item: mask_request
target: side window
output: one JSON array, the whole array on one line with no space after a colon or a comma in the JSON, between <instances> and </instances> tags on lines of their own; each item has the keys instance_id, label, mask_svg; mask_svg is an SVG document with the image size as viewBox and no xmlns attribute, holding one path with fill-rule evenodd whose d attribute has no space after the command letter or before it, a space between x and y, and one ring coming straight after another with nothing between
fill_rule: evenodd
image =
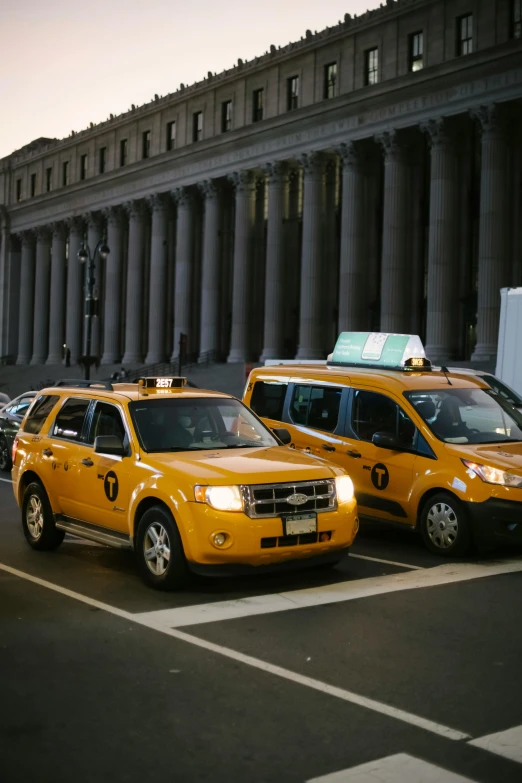
<instances>
[{"instance_id":1,"label":"side window","mask_svg":"<svg viewBox=\"0 0 522 783\"><path fill-rule=\"evenodd\" d=\"M90 404L90 400L73 398L66 401L58 414L53 428L52 435L70 440L81 441L83 427L87 410Z\"/></svg>"},{"instance_id":2,"label":"side window","mask_svg":"<svg viewBox=\"0 0 522 783\"><path fill-rule=\"evenodd\" d=\"M119 437L123 442L125 439L125 430L121 414L117 407L111 404L102 402L97 402L91 422L87 439L87 443L94 444L95 437L111 435Z\"/></svg>"},{"instance_id":3,"label":"side window","mask_svg":"<svg viewBox=\"0 0 522 783\"><path fill-rule=\"evenodd\" d=\"M294 423L329 432L333 432L337 426L342 390L341 388L312 386L301 384L297 384L294 389L290 410L291 419Z\"/></svg>"},{"instance_id":4,"label":"side window","mask_svg":"<svg viewBox=\"0 0 522 783\"><path fill-rule=\"evenodd\" d=\"M355 392L352 410L352 427L357 436L362 440L371 442L374 434L380 432L396 435L405 446L412 447L415 434L415 426L413 422L398 404L385 395L374 392L356 390Z\"/></svg>"},{"instance_id":5,"label":"side window","mask_svg":"<svg viewBox=\"0 0 522 783\"><path fill-rule=\"evenodd\" d=\"M283 408L288 384L257 381L254 386L250 403L252 410L259 416L281 421L283 414Z\"/></svg>"},{"instance_id":6,"label":"side window","mask_svg":"<svg viewBox=\"0 0 522 783\"><path fill-rule=\"evenodd\" d=\"M48 416L59 399L59 395L41 395L36 400L29 414L24 423L23 428L25 432L32 434L38 434L43 426Z\"/></svg>"},{"instance_id":7,"label":"side window","mask_svg":"<svg viewBox=\"0 0 522 783\"><path fill-rule=\"evenodd\" d=\"M507 387L498 379L494 376L487 375L482 377L490 387L510 403L515 406L520 406L522 402L519 398L514 395L512 391Z\"/></svg>"}]
</instances>

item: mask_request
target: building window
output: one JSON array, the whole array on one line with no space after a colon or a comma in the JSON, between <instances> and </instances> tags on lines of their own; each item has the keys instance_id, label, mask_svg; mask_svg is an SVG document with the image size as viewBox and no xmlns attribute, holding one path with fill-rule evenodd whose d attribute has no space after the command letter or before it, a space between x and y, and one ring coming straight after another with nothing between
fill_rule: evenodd
<instances>
[{"instance_id":1,"label":"building window","mask_svg":"<svg viewBox=\"0 0 522 783\"><path fill-rule=\"evenodd\" d=\"M203 137L203 111L198 111L193 114L193 141L195 142L201 140Z\"/></svg>"},{"instance_id":2,"label":"building window","mask_svg":"<svg viewBox=\"0 0 522 783\"><path fill-rule=\"evenodd\" d=\"M512 37L518 39L522 38L522 0L512 0Z\"/></svg>"},{"instance_id":3,"label":"building window","mask_svg":"<svg viewBox=\"0 0 522 783\"><path fill-rule=\"evenodd\" d=\"M34 197L36 193L36 173L32 173L30 179L30 193L31 197Z\"/></svg>"},{"instance_id":4,"label":"building window","mask_svg":"<svg viewBox=\"0 0 522 783\"><path fill-rule=\"evenodd\" d=\"M67 186L69 183L69 163L70 162L66 161L62 163L62 186Z\"/></svg>"},{"instance_id":5,"label":"building window","mask_svg":"<svg viewBox=\"0 0 522 783\"><path fill-rule=\"evenodd\" d=\"M337 93L337 63L335 62L324 66L324 93L323 95L324 99L333 98Z\"/></svg>"},{"instance_id":6,"label":"building window","mask_svg":"<svg viewBox=\"0 0 522 783\"><path fill-rule=\"evenodd\" d=\"M287 110L297 109L299 105L299 76L294 76L287 79Z\"/></svg>"},{"instance_id":7,"label":"building window","mask_svg":"<svg viewBox=\"0 0 522 783\"><path fill-rule=\"evenodd\" d=\"M418 32L410 35L409 38L409 70L413 72L423 69L423 32Z\"/></svg>"},{"instance_id":8,"label":"building window","mask_svg":"<svg viewBox=\"0 0 522 783\"><path fill-rule=\"evenodd\" d=\"M128 145L127 143L127 139L123 139L121 140L120 141L120 166L125 166L127 162L127 149Z\"/></svg>"},{"instance_id":9,"label":"building window","mask_svg":"<svg viewBox=\"0 0 522 783\"><path fill-rule=\"evenodd\" d=\"M379 80L378 75L378 47L365 51L365 84L368 85L376 84Z\"/></svg>"},{"instance_id":10,"label":"building window","mask_svg":"<svg viewBox=\"0 0 522 783\"><path fill-rule=\"evenodd\" d=\"M22 180L17 178L16 183L16 202L20 202L22 198Z\"/></svg>"},{"instance_id":11,"label":"building window","mask_svg":"<svg viewBox=\"0 0 522 783\"><path fill-rule=\"evenodd\" d=\"M232 100L226 100L221 105L221 132L226 132L232 129Z\"/></svg>"},{"instance_id":12,"label":"building window","mask_svg":"<svg viewBox=\"0 0 522 783\"><path fill-rule=\"evenodd\" d=\"M146 159L150 157L151 130L148 130L142 133L142 159Z\"/></svg>"},{"instance_id":13,"label":"building window","mask_svg":"<svg viewBox=\"0 0 522 783\"><path fill-rule=\"evenodd\" d=\"M264 110L264 88L260 88L253 91L252 110L252 118L253 122L257 122L263 120Z\"/></svg>"},{"instance_id":14,"label":"building window","mask_svg":"<svg viewBox=\"0 0 522 783\"><path fill-rule=\"evenodd\" d=\"M50 192L52 189L52 167L48 167L47 169L46 167L46 192Z\"/></svg>"},{"instance_id":15,"label":"building window","mask_svg":"<svg viewBox=\"0 0 522 783\"><path fill-rule=\"evenodd\" d=\"M176 121L171 121L167 123L166 130L166 146L167 152L175 148L176 134Z\"/></svg>"},{"instance_id":16,"label":"building window","mask_svg":"<svg viewBox=\"0 0 522 783\"><path fill-rule=\"evenodd\" d=\"M472 39L473 33L473 18L471 14L469 14L459 18L457 21L457 55L461 56L469 54L473 51L473 43Z\"/></svg>"},{"instance_id":17,"label":"building window","mask_svg":"<svg viewBox=\"0 0 522 783\"><path fill-rule=\"evenodd\" d=\"M106 147L103 147L99 149L99 173L102 174L106 171Z\"/></svg>"},{"instance_id":18,"label":"building window","mask_svg":"<svg viewBox=\"0 0 522 783\"><path fill-rule=\"evenodd\" d=\"M81 180L85 180L87 172L87 154L84 154L80 156L80 178Z\"/></svg>"}]
</instances>

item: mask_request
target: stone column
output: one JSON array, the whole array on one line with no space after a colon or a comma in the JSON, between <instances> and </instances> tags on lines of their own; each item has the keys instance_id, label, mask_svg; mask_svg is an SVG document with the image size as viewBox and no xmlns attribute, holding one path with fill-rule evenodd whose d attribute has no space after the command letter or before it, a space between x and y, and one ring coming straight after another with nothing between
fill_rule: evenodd
<instances>
[{"instance_id":1,"label":"stone column","mask_svg":"<svg viewBox=\"0 0 522 783\"><path fill-rule=\"evenodd\" d=\"M191 308L193 280L194 228L195 210L194 195L187 187L175 189L172 194L177 204L177 223L174 291L174 325L173 348L171 359L172 362L179 360L180 334L190 336Z\"/></svg>"},{"instance_id":2,"label":"stone column","mask_svg":"<svg viewBox=\"0 0 522 783\"><path fill-rule=\"evenodd\" d=\"M285 317L285 278L286 260L284 236L284 223L288 219L289 199L289 175L288 168L284 162L269 163L265 170L268 182L268 212L264 325L264 345L260 361L284 357L285 345L284 321Z\"/></svg>"},{"instance_id":3,"label":"stone column","mask_svg":"<svg viewBox=\"0 0 522 783\"><path fill-rule=\"evenodd\" d=\"M30 364L44 364L48 355L49 333L49 308L50 286L50 253L51 233L49 227L39 227L37 231L35 282L34 316L33 331L33 352Z\"/></svg>"},{"instance_id":4,"label":"stone column","mask_svg":"<svg viewBox=\"0 0 522 783\"><path fill-rule=\"evenodd\" d=\"M69 241L67 271L66 323L66 335L65 340L67 348L71 351L71 365L75 365L82 354L82 330L84 303L83 288L84 267L77 257L84 237L84 229L82 219L74 217L68 221L69 233Z\"/></svg>"},{"instance_id":5,"label":"stone column","mask_svg":"<svg viewBox=\"0 0 522 783\"><path fill-rule=\"evenodd\" d=\"M234 242L233 274L232 323L230 351L226 362L245 362L249 360L249 318L250 285L252 273L252 237L255 214L255 182L252 172L248 171L235 172L229 178L235 188L235 219Z\"/></svg>"},{"instance_id":6,"label":"stone column","mask_svg":"<svg viewBox=\"0 0 522 783\"><path fill-rule=\"evenodd\" d=\"M10 362L15 358L18 350L18 335L19 313L21 255L19 239L10 232L9 220L6 209L0 205L0 357L7 357Z\"/></svg>"},{"instance_id":7,"label":"stone column","mask_svg":"<svg viewBox=\"0 0 522 783\"><path fill-rule=\"evenodd\" d=\"M200 346L198 361L203 362L215 359L218 342L219 302L219 266L221 238L220 233L222 204L220 191L216 182L211 179L199 184L205 198L204 226L203 233L201 311Z\"/></svg>"},{"instance_id":8,"label":"stone column","mask_svg":"<svg viewBox=\"0 0 522 783\"><path fill-rule=\"evenodd\" d=\"M126 204L129 216L128 264L127 279L125 333L125 352L122 360L122 364L141 364L143 360L142 338L145 326L142 319L143 303L143 279L144 257L145 224L146 214L144 202L135 200Z\"/></svg>"},{"instance_id":9,"label":"stone column","mask_svg":"<svg viewBox=\"0 0 522 783\"><path fill-rule=\"evenodd\" d=\"M149 305L148 353L145 360L145 364L154 364L166 361L166 317L167 295L167 243L168 203L166 194L156 194L149 199L149 204L152 212Z\"/></svg>"},{"instance_id":10,"label":"stone column","mask_svg":"<svg viewBox=\"0 0 522 783\"><path fill-rule=\"evenodd\" d=\"M101 364L107 365L119 363L121 359L121 346L122 292L123 252L124 232L124 212L121 207L117 206L106 210L105 215L107 222L107 242L110 252L105 263L104 333L103 343L104 347Z\"/></svg>"},{"instance_id":11,"label":"stone column","mask_svg":"<svg viewBox=\"0 0 522 783\"><path fill-rule=\"evenodd\" d=\"M322 265L321 229L324 205L324 159L320 152L312 152L301 156L304 174L303 209L302 252L299 333L299 344L296 359L324 359L324 352L322 343L321 292L324 281L324 272Z\"/></svg>"},{"instance_id":12,"label":"stone column","mask_svg":"<svg viewBox=\"0 0 522 783\"><path fill-rule=\"evenodd\" d=\"M498 334L500 311L500 289L509 283L509 273L507 261L507 215L506 202L507 180L507 144L503 125L496 104L480 107L472 113L480 123L482 131L482 149L480 195L480 212L478 280L477 342L471 360L476 361L490 361L496 358L498 343Z\"/></svg>"},{"instance_id":13,"label":"stone column","mask_svg":"<svg viewBox=\"0 0 522 783\"><path fill-rule=\"evenodd\" d=\"M435 363L456 358L459 324L457 259L456 255L457 201L457 165L455 140L448 128L448 122L442 118L437 118L423 125L423 129L428 135L431 148L431 168L428 259L427 310L425 351L428 358Z\"/></svg>"},{"instance_id":14,"label":"stone column","mask_svg":"<svg viewBox=\"0 0 522 783\"><path fill-rule=\"evenodd\" d=\"M409 321L409 313L408 302L409 292L407 256L408 219L406 207L407 201L407 168L404 148L396 130L385 132L376 138L383 148L385 157L384 166L384 197L381 284L381 317L380 328L381 332L408 333Z\"/></svg>"},{"instance_id":15,"label":"stone column","mask_svg":"<svg viewBox=\"0 0 522 783\"><path fill-rule=\"evenodd\" d=\"M46 364L61 364L64 358L65 312L66 270L66 226L62 223L55 223L53 227L51 269L50 316L49 345L49 353Z\"/></svg>"},{"instance_id":16,"label":"stone column","mask_svg":"<svg viewBox=\"0 0 522 783\"><path fill-rule=\"evenodd\" d=\"M368 269L364 251L364 222L365 218L364 201L364 185L361 152L357 144L350 142L342 145L339 150L342 163L342 194L339 293L339 308L338 331L359 331L366 329L368 314L367 289Z\"/></svg>"},{"instance_id":17,"label":"stone column","mask_svg":"<svg viewBox=\"0 0 522 783\"><path fill-rule=\"evenodd\" d=\"M91 356L99 356L100 350L100 317L101 309L104 271L102 258L97 253L94 259L95 264L94 273L95 282L94 293L94 299L98 300L98 314L92 318ZM87 243L93 256L98 243L101 239L103 235L103 225L101 213L94 212L87 215ZM87 281L87 273L83 279Z\"/></svg>"},{"instance_id":18,"label":"stone column","mask_svg":"<svg viewBox=\"0 0 522 783\"><path fill-rule=\"evenodd\" d=\"M35 288L35 234L31 231L26 231L21 234L22 247L21 256L20 308L19 313L19 331L18 352L16 365L28 365L32 355Z\"/></svg>"}]
</instances>

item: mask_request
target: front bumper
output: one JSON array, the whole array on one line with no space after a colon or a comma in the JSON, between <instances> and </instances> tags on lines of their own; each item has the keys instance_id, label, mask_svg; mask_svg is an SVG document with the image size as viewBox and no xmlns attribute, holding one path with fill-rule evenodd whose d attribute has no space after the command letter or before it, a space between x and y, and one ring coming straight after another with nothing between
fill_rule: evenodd
<instances>
[{"instance_id":1,"label":"front bumper","mask_svg":"<svg viewBox=\"0 0 522 783\"><path fill-rule=\"evenodd\" d=\"M199 576L236 576L278 573L300 570L311 567L320 567L335 564L349 555L350 546L340 549L310 556L257 565L250 565L237 563L203 564L188 562L188 569Z\"/></svg>"},{"instance_id":2,"label":"front bumper","mask_svg":"<svg viewBox=\"0 0 522 783\"><path fill-rule=\"evenodd\" d=\"M522 502L494 498L490 498L482 503L464 502L473 526L475 542L479 544L489 545L494 544L511 544L522 545Z\"/></svg>"}]
</instances>

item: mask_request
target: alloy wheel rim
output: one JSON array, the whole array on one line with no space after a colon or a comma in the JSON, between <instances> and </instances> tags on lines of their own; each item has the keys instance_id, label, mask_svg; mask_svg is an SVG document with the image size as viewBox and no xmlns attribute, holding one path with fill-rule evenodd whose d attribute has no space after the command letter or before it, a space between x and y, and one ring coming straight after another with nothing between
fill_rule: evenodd
<instances>
[{"instance_id":1,"label":"alloy wheel rim","mask_svg":"<svg viewBox=\"0 0 522 783\"><path fill-rule=\"evenodd\" d=\"M31 536L34 540L38 540L42 536L44 521L42 503L39 497L34 495L29 498L26 514L27 527Z\"/></svg>"},{"instance_id":2,"label":"alloy wheel rim","mask_svg":"<svg viewBox=\"0 0 522 783\"><path fill-rule=\"evenodd\" d=\"M459 529L457 513L446 503L439 502L432 506L428 512L426 526L427 532L431 542L439 549L447 549L453 545L457 538Z\"/></svg>"},{"instance_id":3,"label":"alloy wheel rim","mask_svg":"<svg viewBox=\"0 0 522 783\"><path fill-rule=\"evenodd\" d=\"M167 530L160 522L154 522L150 524L145 533L143 545L145 561L149 570L156 576L163 576L166 572L169 566L170 558L170 542Z\"/></svg>"}]
</instances>

